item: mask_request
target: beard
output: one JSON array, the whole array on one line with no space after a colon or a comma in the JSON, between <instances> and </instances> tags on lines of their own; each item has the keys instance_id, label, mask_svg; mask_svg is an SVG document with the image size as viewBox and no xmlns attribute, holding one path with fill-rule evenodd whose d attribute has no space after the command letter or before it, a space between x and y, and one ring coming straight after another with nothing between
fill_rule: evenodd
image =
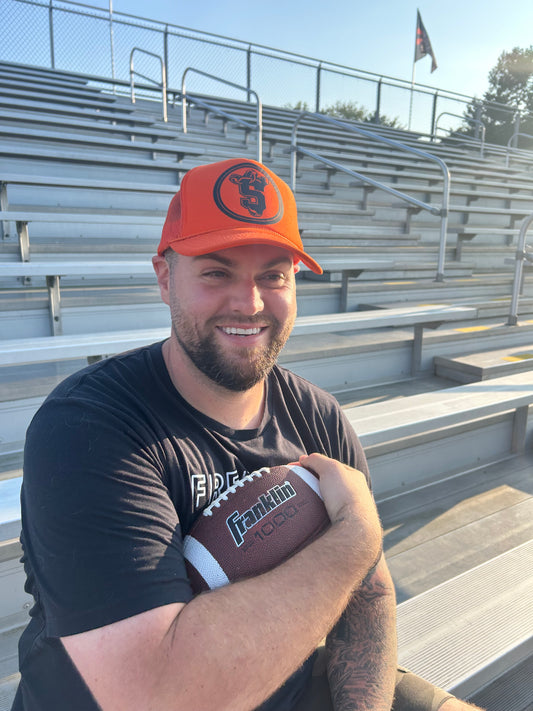
<instances>
[{"instance_id":1,"label":"beard","mask_svg":"<svg viewBox=\"0 0 533 711\"><path fill-rule=\"evenodd\" d=\"M218 385L230 391L245 391L250 389L266 377L271 371L292 330L294 319L290 319L284 324L274 317L253 317L237 320L233 316L230 321L234 325L238 324L244 328L249 328L258 324L270 326L271 339L266 345L251 348L243 345L241 349L235 349L233 354L228 355L217 344L214 334L217 324L221 321L220 317L209 319L206 323L202 334L192 320L180 312L179 309L173 309L172 320L172 332L183 350L198 370Z\"/></svg>"}]
</instances>

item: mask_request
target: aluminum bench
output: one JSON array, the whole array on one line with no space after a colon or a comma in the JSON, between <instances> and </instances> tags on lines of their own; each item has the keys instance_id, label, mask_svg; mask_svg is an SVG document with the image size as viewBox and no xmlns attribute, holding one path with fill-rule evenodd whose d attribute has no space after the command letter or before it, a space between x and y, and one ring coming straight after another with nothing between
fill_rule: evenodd
<instances>
[{"instance_id":1,"label":"aluminum bench","mask_svg":"<svg viewBox=\"0 0 533 711\"><path fill-rule=\"evenodd\" d=\"M102 109L71 105L64 105L53 102L38 100L32 100L24 98L19 98L16 102L17 110L23 110L37 112L39 115L44 114L58 114L62 116L73 116L84 119L91 118L97 122L102 121L126 124L150 126L154 124L154 119L135 113L131 106L127 108L123 106L115 110L109 109ZM13 105L13 99L0 95L0 107L4 107L8 111Z\"/></svg>"},{"instance_id":2,"label":"aluminum bench","mask_svg":"<svg viewBox=\"0 0 533 711\"><path fill-rule=\"evenodd\" d=\"M19 77L13 78L4 76L0 76L0 95L5 90L16 90L21 93L33 95L55 95L59 97L68 97L93 98L102 102L111 104L115 102L116 98L98 88L84 84L77 83L75 84L62 82L56 79L46 78L33 78L26 76L22 82Z\"/></svg>"},{"instance_id":3,"label":"aluminum bench","mask_svg":"<svg viewBox=\"0 0 533 711\"><path fill-rule=\"evenodd\" d=\"M384 403L371 404L347 409L346 414L354 426L365 446L375 446L387 441L411 437L427 430L429 424L433 429L452 426L465 420L490 415L505 410L514 410L517 414L513 448L519 450L524 448L524 427L527 416L527 408L533 401L533 370L493 379L487 382L480 381L433 392L424 393Z\"/></svg>"},{"instance_id":4,"label":"aluminum bench","mask_svg":"<svg viewBox=\"0 0 533 711\"><path fill-rule=\"evenodd\" d=\"M133 141L112 137L89 135L78 133L73 134L60 132L0 125L0 137L6 137L12 139L19 137L26 143L29 139L39 141L39 147L53 149L52 144L57 143L63 148L89 148L92 152L93 148L103 149L115 149L126 152L130 151L147 152L152 159L156 154L174 158L179 162L186 156L200 156L205 154L205 149L194 148L186 144L175 142L164 143L160 141L156 143L147 141Z\"/></svg>"},{"instance_id":5,"label":"aluminum bench","mask_svg":"<svg viewBox=\"0 0 533 711\"><path fill-rule=\"evenodd\" d=\"M533 541L529 541L506 552L398 605L397 615L399 663L461 698L470 698L491 684L497 678L533 655L533 583L531 573L533 569ZM533 703L533 686L525 673L521 681L523 686L529 686L529 703ZM509 711L513 708L515 691L510 689L509 697L503 708Z\"/></svg>"},{"instance_id":6,"label":"aluminum bench","mask_svg":"<svg viewBox=\"0 0 533 711\"><path fill-rule=\"evenodd\" d=\"M72 92L66 90L61 93L57 92L55 97L51 91L45 90L34 94L36 95L35 101L41 101L42 96L46 97L46 102L50 104L55 104L59 109L63 106L74 106L83 109L98 109L103 108L110 112L126 113L131 114L135 108L123 102L117 102L116 98L109 94L108 95L102 94L92 98L81 96L81 92L75 90ZM20 102L24 101L30 103L34 100L31 96L31 91L27 91L22 88L14 88L0 87L0 95L4 104L7 101L14 103L20 108Z\"/></svg>"},{"instance_id":7,"label":"aluminum bench","mask_svg":"<svg viewBox=\"0 0 533 711\"><path fill-rule=\"evenodd\" d=\"M297 317L292 336L307 336L320 333L367 330L394 327L412 327L414 331L412 351L412 372L416 373L420 369L424 328L437 328L442 323L474 319L477 313L475 308L436 305L425 307L409 307ZM73 358L96 358L141 346L168 337L169 333L168 328L142 329L131 331L74 335L58 335L46 337L16 339L9 341L4 341L0 347L0 365L15 365ZM126 262L123 273L132 273ZM80 272L84 274L83 265L78 265ZM117 268L109 266L111 274ZM0 276L2 268L0 264Z\"/></svg>"},{"instance_id":8,"label":"aluminum bench","mask_svg":"<svg viewBox=\"0 0 533 711\"><path fill-rule=\"evenodd\" d=\"M72 117L65 117L25 111L9 111L0 109L0 121L11 123L15 121L18 127L25 125L43 128L55 127L69 134L73 130L87 131L87 135L106 134L110 136L117 135L126 136L132 140L137 136L145 137L155 142L161 139L173 140L181 137L178 126L163 127L154 125L150 126L140 125L119 125L80 119Z\"/></svg>"},{"instance_id":9,"label":"aluminum bench","mask_svg":"<svg viewBox=\"0 0 533 711\"><path fill-rule=\"evenodd\" d=\"M0 214L0 221L16 223L20 255L22 262L18 267L14 265L10 267L2 265L3 275L25 276L21 274L14 274L14 270L23 268L23 264L27 264L30 258L30 246L29 223L72 224L77 230L82 225L127 226L137 227L142 225L161 230L165 219L165 213L152 215L134 214L121 214L116 212L96 213L87 213L44 211L40 212L3 210ZM29 266L25 267L30 270L39 268ZM58 262L59 266L64 263ZM87 268L89 274L91 269Z\"/></svg>"},{"instance_id":10,"label":"aluminum bench","mask_svg":"<svg viewBox=\"0 0 533 711\"><path fill-rule=\"evenodd\" d=\"M58 335L63 333L62 323L60 281L63 276L78 276L84 278L95 278L100 279L107 276L120 277L131 277L138 276L151 278L155 282L155 274L150 260L140 261L127 260L115 261L102 260L98 261L88 261L70 262L66 261L44 262L8 262L0 263L0 278L22 278L26 280L35 277L45 277L48 294L48 300L51 330L51 334ZM97 222L110 223L103 215ZM152 218L157 224L162 223L161 218ZM139 221L134 221L135 225Z\"/></svg>"}]
</instances>

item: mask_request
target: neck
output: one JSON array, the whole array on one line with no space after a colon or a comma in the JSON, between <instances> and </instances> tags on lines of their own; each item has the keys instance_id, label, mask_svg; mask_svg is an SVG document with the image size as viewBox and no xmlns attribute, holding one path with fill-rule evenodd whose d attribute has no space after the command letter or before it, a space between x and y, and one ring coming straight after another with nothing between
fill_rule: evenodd
<instances>
[{"instance_id":1,"label":"neck","mask_svg":"<svg viewBox=\"0 0 533 711\"><path fill-rule=\"evenodd\" d=\"M162 352L169 375L174 386L178 391L193 407L209 417L233 429L250 429L258 427L263 417L265 402L265 381L261 381L247 391L232 391L220 386L199 370L195 366L171 337L163 345Z\"/></svg>"}]
</instances>

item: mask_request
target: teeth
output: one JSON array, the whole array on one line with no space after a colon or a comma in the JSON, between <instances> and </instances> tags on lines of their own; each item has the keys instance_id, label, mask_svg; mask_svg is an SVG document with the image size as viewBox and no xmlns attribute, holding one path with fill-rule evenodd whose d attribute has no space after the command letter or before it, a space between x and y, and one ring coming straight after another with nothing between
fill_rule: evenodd
<instances>
[{"instance_id":1,"label":"teeth","mask_svg":"<svg viewBox=\"0 0 533 711\"><path fill-rule=\"evenodd\" d=\"M222 327L222 330L226 333L230 335L239 335L244 336L255 335L261 332L261 328L255 327L257 328L247 328L249 329L230 327Z\"/></svg>"}]
</instances>

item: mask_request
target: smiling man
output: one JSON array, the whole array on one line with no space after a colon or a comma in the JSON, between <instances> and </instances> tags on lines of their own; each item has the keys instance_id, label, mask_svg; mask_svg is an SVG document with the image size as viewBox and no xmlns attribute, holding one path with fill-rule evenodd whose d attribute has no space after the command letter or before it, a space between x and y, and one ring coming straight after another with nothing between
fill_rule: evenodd
<instances>
[{"instance_id":1,"label":"smiling man","mask_svg":"<svg viewBox=\"0 0 533 711\"><path fill-rule=\"evenodd\" d=\"M235 159L191 169L171 203L154 265L163 301L170 306L172 330L168 340L104 360L66 379L51 393L31 423L26 442L22 499L22 536L28 590L35 598L32 618L19 644L21 680L13 711L302 711L389 711L394 698L394 711L453 711L471 708L408 672L396 670L394 588L383 556L381 527L369 486L367 464L360 444L334 397L275 364L297 316L295 277L299 260L320 274L320 266L304 251L298 230L295 200L288 186L268 168L251 160ZM324 534L273 570L194 597L186 574L182 541L201 511L237 481L254 470L296 461L316 472L331 524ZM315 651L325 636L328 680L316 660Z\"/></svg>"}]
</instances>

